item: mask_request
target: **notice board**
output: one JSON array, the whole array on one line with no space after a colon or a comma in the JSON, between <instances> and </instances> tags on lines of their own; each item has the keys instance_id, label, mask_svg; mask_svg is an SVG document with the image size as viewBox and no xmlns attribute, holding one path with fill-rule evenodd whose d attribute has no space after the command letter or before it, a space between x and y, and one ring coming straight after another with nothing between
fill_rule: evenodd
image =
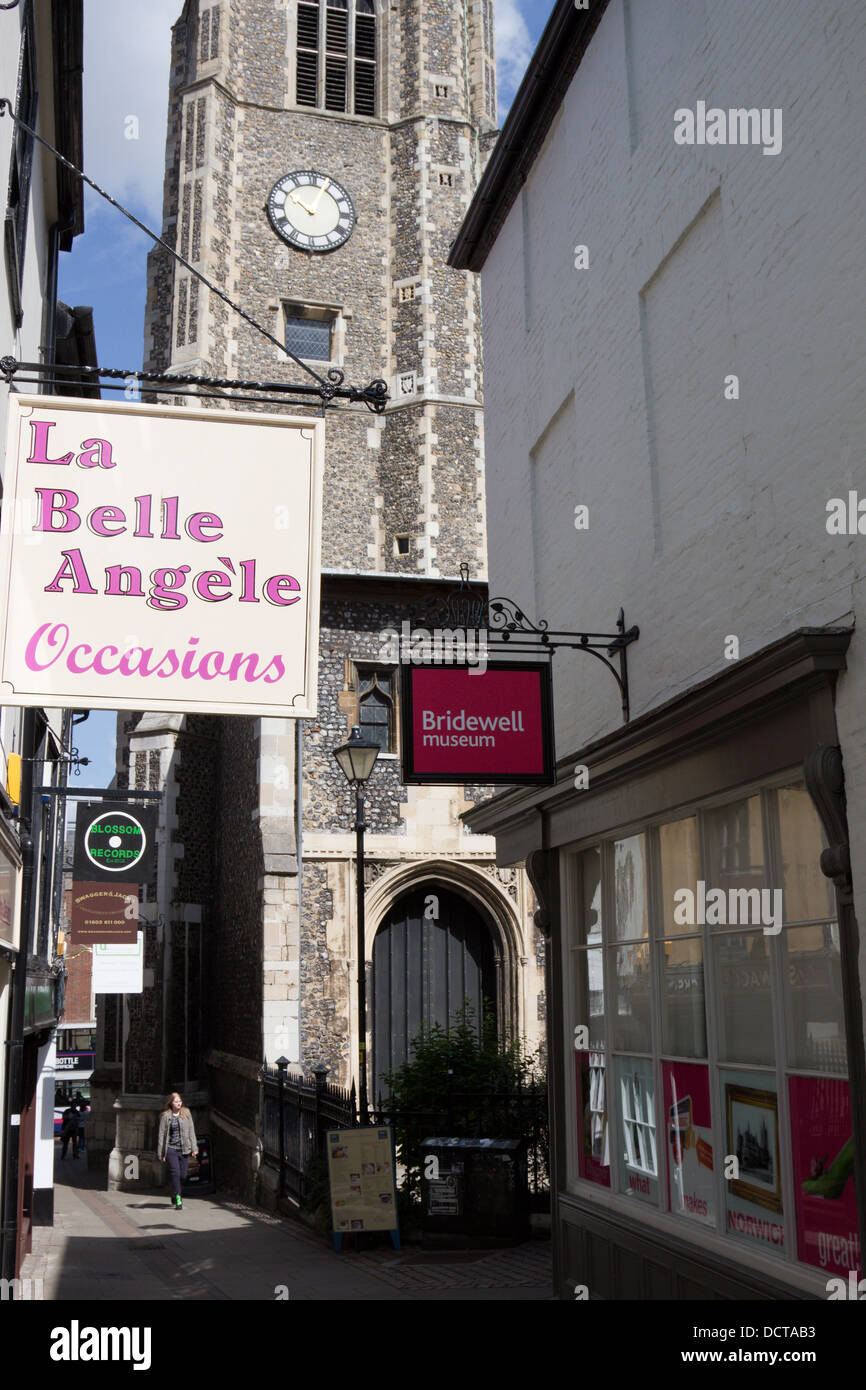
<instances>
[{"instance_id":1,"label":"notice board","mask_svg":"<svg viewBox=\"0 0 866 1390\"><path fill-rule=\"evenodd\" d=\"M327 1131L327 1143L333 1229L337 1250L344 1234L382 1230L390 1231L398 1249L395 1173L393 1130L391 1126L370 1126Z\"/></svg>"}]
</instances>

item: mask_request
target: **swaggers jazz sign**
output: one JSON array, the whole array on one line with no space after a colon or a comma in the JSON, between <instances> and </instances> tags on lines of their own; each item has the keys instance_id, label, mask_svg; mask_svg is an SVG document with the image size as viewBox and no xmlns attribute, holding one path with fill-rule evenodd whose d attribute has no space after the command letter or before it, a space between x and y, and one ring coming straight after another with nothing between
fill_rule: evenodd
<instances>
[{"instance_id":1,"label":"swaggers jazz sign","mask_svg":"<svg viewBox=\"0 0 866 1390\"><path fill-rule=\"evenodd\" d=\"M0 704L305 716L315 713L323 434L321 421L267 415L11 396L0 544Z\"/></svg>"}]
</instances>

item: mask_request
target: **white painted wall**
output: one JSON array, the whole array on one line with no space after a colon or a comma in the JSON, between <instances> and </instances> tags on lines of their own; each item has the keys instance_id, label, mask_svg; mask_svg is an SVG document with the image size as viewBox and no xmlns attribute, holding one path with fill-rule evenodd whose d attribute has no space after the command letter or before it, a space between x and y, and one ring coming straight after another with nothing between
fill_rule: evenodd
<instances>
[{"instance_id":1,"label":"white painted wall","mask_svg":"<svg viewBox=\"0 0 866 1390\"><path fill-rule=\"evenodd\" d=\"M633 718L725 668L724 639L736 634L744 657L799 627L863 620L866 536L830 536L825 527L827 500L858 488L866 498L866 419L863 396L866 325L866 86L866 11L859 0L836 0L818 7L808 0L612 0L483 273L488 518L492 593L506 593L555 627L613 631L619 606L642 633L628 654ZM613 677L578 653L555 658L557 754L561 757L620 725L619 699ZM855 891L866 902L866 740L864 640L855 634L838 691L837 713L846 773ZM782 108L782 151L771 157L755 146L680 146L674 143L674 111L702 100L711 105ZM740 400L723 399L725 374L739 375ZM589 530L574 530L574 505L590 506ZM574 269L574 247L589 247L589 270Z\"/></svg>"},{"instance_id":2,"label":"white painted wall","mask_svg":"<svg viewBox=\"0 0 866 1390\"><path fill-rule=\"evenodd\" d=\"M9 295L5 254L0 246L0 356L11 355L22 361L39 361L45 281L48 267L48 229L57 218L56 169L54 158L37 145L33 155L22 292L24 316L20 329L15 327ZM51 0L38 0L34 7L39 84L38 131L53 144L53 70L51 50ZM0 94L16 103L21 41L21 9L0 12ZM0 775L6 784L6 753L20 749L20 710L5 706L0 713ZM12 119L7 115L0 119L0 186L4 214L14 130ZM5 461L9 387L0 379L0 476L5 477ZM39 387L24 385L18 390L36 392ZM51 726L59 730L59 711Z\"/></svg>"}]
</instances>

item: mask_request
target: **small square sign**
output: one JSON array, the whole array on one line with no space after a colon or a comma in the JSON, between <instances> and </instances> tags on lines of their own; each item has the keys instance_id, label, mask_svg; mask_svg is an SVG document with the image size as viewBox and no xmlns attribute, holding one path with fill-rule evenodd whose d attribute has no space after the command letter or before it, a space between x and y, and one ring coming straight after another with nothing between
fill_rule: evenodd
<instances>
[{"instance_id":1,"label":"small square sign","mask_svg":"<svg viewBox=\"0 0 866 1390\"><path fill-rule=\"evenodd\" d=\"M470 781L495 784L551 784L555 779L551 683L549 663L489 663L485 669L468 665L404 666L402 684L403 781L410 784L451 783Z\"/></svg>"}]
</instances>

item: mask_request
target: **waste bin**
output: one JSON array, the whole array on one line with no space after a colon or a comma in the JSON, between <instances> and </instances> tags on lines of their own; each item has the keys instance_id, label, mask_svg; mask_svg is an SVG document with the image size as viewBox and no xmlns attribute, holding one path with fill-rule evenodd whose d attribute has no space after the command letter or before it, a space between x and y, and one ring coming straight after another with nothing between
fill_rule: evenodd
<instances>
[{"instance_id":1,"label":"waste bin","mask_svg":"<svg viewBox=\"0 0 866 1390\"><path fill-rule=\"evenodd\" d=\"M422 1143L422 1243L474 1246L516 1244L529 1238L529 1212L526 1145L525 1140L431 1137Z\"/></svg>"}]
</instances>

